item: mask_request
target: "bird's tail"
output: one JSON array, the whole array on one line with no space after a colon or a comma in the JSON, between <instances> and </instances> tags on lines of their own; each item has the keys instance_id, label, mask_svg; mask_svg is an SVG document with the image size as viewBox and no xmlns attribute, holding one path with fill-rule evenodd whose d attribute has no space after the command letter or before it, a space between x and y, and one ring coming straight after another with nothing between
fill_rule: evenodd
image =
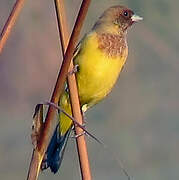
<instances>
[{"instance_id":1,"label":"bird's tail","mask_svg":"<svg viewBox=\"0 0 179 180\"><path fill-rule=\"evenodd\" d=\"M52 137L49 145L46 152L44 159L42 163L41 169L43 170L48 168L49 166L53 173L56 173L58 170L61 164L63 157L65 149L72 127L72 122L65 114L61 113L59 115L59 123L56 128ZM71 107L69 101L69 95L66 93L64 93L61 99L60 105L62 109L64 109L70 116L71 114Z\"/></svg>"},{"instance_id":2,"label":"bird's tail","mask_svg":"<svg viewBox=\"0 0 179 180\"><path fill-rule=\"evenodd\" d=\"M71 130L71 128L67 131L65 135L61 136L59 135L58 126L57 126L55 130L52 138L49 145L45 155L45 157L42 163L42 170L46 170L49 166L51 170L53 173L56 173L58 170L61 164L63 157L66 145L67 145L68 138L70 134Z\"/></svg>"}]
</instances>

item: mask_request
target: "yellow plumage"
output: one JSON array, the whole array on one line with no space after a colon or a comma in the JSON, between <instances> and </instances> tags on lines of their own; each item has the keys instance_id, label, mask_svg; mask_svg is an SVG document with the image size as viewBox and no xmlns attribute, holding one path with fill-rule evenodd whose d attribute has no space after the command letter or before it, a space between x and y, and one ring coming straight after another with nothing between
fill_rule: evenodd
<instances>
[{"instance_id":1,"label":"yellow plumage","mask_svg":"<svg viewBox=\"0 0 179 180\"><path fill-rule=\"evenodd\" d=\"M117 57L111 57L106 54L106 53L101 51L98 46L97 33L93 32L87 36L83 41L81 45L79 54L77 54L76 58L75 56L74 63L79 65L79 72L76 73L78 87L81 105L88 104L88 106L94 105L95 104L106 96L109 92L113 86L116 81L120 71L125 62L127 56L127 52L126 51L126 55Z\"/></svg>"}]
</instances>

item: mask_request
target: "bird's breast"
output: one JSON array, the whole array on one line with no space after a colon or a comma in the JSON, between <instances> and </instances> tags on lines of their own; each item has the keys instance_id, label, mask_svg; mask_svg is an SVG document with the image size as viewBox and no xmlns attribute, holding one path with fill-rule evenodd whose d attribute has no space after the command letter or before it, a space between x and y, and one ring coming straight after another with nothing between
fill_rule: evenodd
<instances>
[{"instance_id":1,"label":"bird's breast","mask_svg":"<svg viewBox=\"0 0 179 180\"><path fill-rule=\"evenodd\" d=\"M123 56L127 47L126 38L124 35L120 35L107 33L101 33L97 35L98 42L99 46L98 44L99 49L104 52L107 56L112 57L114 58Z\"/></svg>"},{"instance_id":2,"label":"bird's breast","mask_svg":"<svg viewBox=\"0 0 179 180\"><path fill-rule=\"evenodd\" d=\"M106 96L111 90L114 85L123 66L125 62L127 55L127 48L121 47L120 43L118 44L112 37L103 37L105 36L99 37L96 33L92 33L86 36L81 45L79 52L75 58L74 62L79 65L79 72L76 74L80 98L82 104L88 103L95 104ZM107 38L108 40L103 41L102 38ZM117 48L117 43L119 46Z\"/></svg>"}]
</instances>

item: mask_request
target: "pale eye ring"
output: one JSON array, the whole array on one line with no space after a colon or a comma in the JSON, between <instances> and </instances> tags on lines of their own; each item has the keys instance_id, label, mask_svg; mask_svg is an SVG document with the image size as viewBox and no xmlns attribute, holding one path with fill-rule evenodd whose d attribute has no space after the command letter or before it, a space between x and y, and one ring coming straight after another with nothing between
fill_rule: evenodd
<instances>
[{"instance_id":1,"label":"pale eye ring","mask_svg":"<svg viewBox=\"0 0 179 180\"><path fill-rule=\"evenodd\" d=\"M123 15L126 17L129 15L128 11L124 11Z\"/></svg>"}]
</instances>

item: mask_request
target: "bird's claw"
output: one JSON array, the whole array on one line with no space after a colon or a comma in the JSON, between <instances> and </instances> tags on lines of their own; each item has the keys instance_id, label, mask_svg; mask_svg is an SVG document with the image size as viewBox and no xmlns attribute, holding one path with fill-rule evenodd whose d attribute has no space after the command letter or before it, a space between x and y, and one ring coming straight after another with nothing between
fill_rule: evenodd
<instances>
[{"instance_id":1,"label":"bird's claw","mask_svg":"<svg viewBox=\"0 0 179 180\"><path fill-rule=\"evenodd\" d=\"M78 72L79 68L79 65L78 64L74 65L74 66L72 70L68 72L68 75L71 75L77 72Z\"/></svg>"},{"instance_id":2,"label":"bird's claw","mask_svg":"<svg viewBox=\"0 0 179 180\"><path fill-rule=\"evenodd\" d=\"M82 133L71 136L71 138L75 138L75 139L83 135L84 135L88 134L84 131ZM84 128L85 128L86 124L84 122L81 126ZM72 129L75 130L75 126L79 126L77 124L73 126Z\"/></svg>"}]
</instances>

